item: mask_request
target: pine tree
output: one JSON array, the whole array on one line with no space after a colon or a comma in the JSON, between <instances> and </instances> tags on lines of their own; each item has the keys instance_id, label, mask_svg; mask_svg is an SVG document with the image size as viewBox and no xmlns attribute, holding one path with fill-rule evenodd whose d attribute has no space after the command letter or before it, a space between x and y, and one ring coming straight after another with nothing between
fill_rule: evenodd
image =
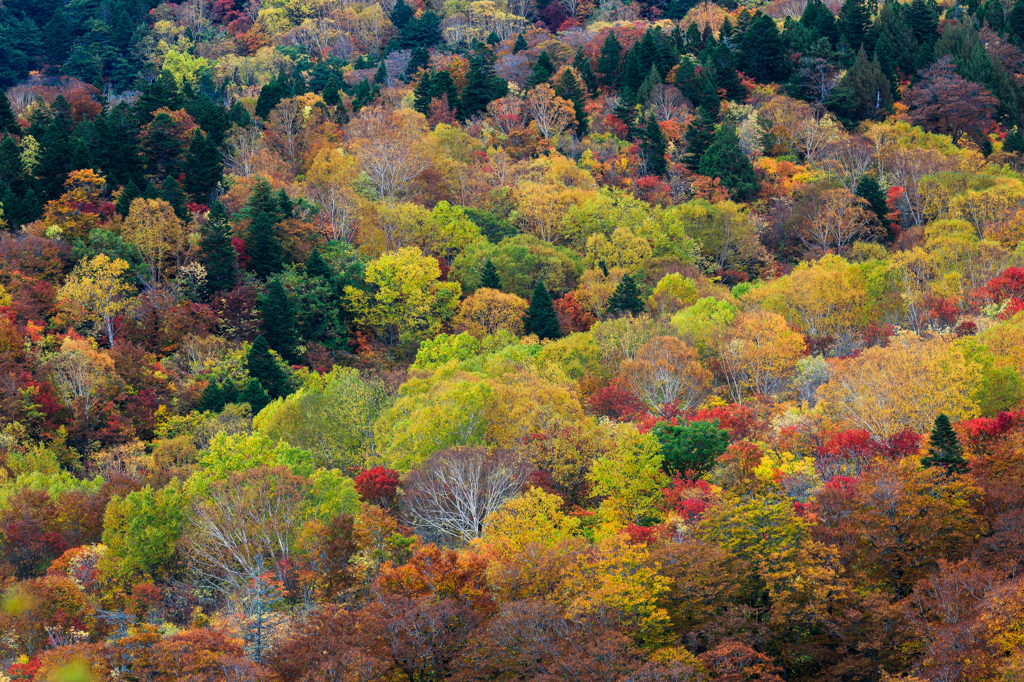
<instances>
[{"instance_id":1,"label":"pine tree","mask_svg":"<svg viewBox=\"0 0 1024 682\"><path fill-rule=\"evenodd\" d=\"M586 92L584 84L573 69L567 68L559 79L555 89L557 95L572 103L577 120L576 131L577 135L581 137L587 135L588 125L586 109Z\"/></svg>"},{"instance_id":2,"label":"pine tree","mask_svg":"<svg viewBox=\"0 0 1024 682\"><path fill-rule=\"evenodd\" d=\"M761 82L783 82L788 78L790 61L783 41L774 22L770 17L759 13L744 33L740 41L740 48L743 58L743 73Z\"/></svg>"},{"instance_id":3,"label":"pine tree","mask_svg":"<svg viewBox=\"0 0 1024 682\"><path fill-rule=\"evenodd\" d=\"M385 62L382 60L377 71L374 76L374 83L378 86L386 86L387 84L388 74Z\"/></svg>"},{"instance_id":4,"label":"pine tree","mask_svg":"<svg viewBox=\"0 0 1024 682\"><path fill-rule=\"evenodd\" d=\"M212 207L202 228L200 245L201 251L201 261L206 270L206 278L205 289L208 296L234 286L237 275L237 254L233 244L231 228L223 205L217 201Z\"/></svg>"},{"instance_id":5,"label":"pine tree","mask_svg":"<svg viewBox=\"0 0 1024 682\"><path fill-rule=\"evenodd\" d=\"M412 51L408 65L407 65L405 74L407 79L415 75L421 69L426 69L429 67L430 59L429 51L423 46L416 46Z\"/></svg>"},{"instance_id":6,"label":"pine tree","mask_svg":"<svg viewBox=\"0 0 1024 682\"><path fill-rule=\"evenodd\" d=\"M22 129L18 124L13 112L10 102L5 92L0 91L0 134L6 133L12 135L18 135L22 134Z\"/></svg>"},{"instance_id":7,"label":"pine tree","mask_svg":"<svg viewBox=\"0 0 1024 682\"><path fill-rule=\"evenodd\" d=\"M598 71L601 75L602 81L609 86L615 86L618 82L619 69L621 60L622 46L615 35L614 31L610 31L607 36L603 44L597 67Z\"/></svg>"},{"instance_id":8,"label":"pine tree","mask_svg":"<svg viewBox=\"0 0 1024 682\"><path fill-rule=\"evenodd\" d=\"M487 36L486 42L489 46L493 46L498 44L501 42L501 38L493 31Z\"/></svg>"},{"instance_id":9,"label":"pine tree","mask_svg":"<svg viewBox=\"0 0 1024 682\"><path fill-rule=\"evenodd\" d=\"M192 199L198 203L206 203L223 177L223 168L218 150L211 140L200 130L195 133L190 143L184 166L186 187Z\"/></svg>"},{"instance_id":10,"label":"pine tree","mask_svg":"<svg viewBox=\"0 0 1024 682\"><path fill-rule=\"evenodd\" d=\"M547 289L543 282L537 281L524 323L525 333L530 334L535 334L541 339L551 339L560 338L562 334L553 302Z\"/></svg>"},{"instance_id":11,"label":"pine tree","mask_svg":"<svg viewBox=\"0 0 1024 682\"><path fill-rule=\"evenodd\" d=\"M640 147L646 166L648 175L666 176L668 172L665 156L667 149L667 141L655 116L651 115L647 120L646 129Z\"/></svg>"},{"instance_id":12,"label":"pine tree","mask_svg":"<svg viewBox=\"0 0 1024 682\"><path fill-rule=\"evenodd\" d=\"M262 409L268 405L271 399L258 380L254 378L247 383L245 388L240 394L237 403L249 403L253 415L258 414Z\"/></svg>"},{"instance_id":13,"label":"pine tree","mask_svg":"<svg viewBox=\"0 0 1024 682\"><path fill-rule=\"evenodd\" d=\"M199 405L200 411L218 413L222 411L225 404L225 400L223 392L220 386L214 381L210 381L200 398Z\"/></svg>"},{"instance_id":14,"label":"pine tree","mask_svg":"<svg viewBox=\"0 0 1024 682\"><path fill-rule=\"evenodd\" d=\"M425 116L429 116L430 112L430 106L432 99L433 90L431 85L433 76L430 71L425 71L414 89L414 109Z\"/></svg>"},{"instance_id":15,"label":"pine tree","mask_svg":"<svg viewBox=\"0 0 1024 682\"><path fill-rule=\"evenodd\" d=\"M944 414L940 414L935 419L929 442L928 455L921 460L921 464L926 467L944 467L949 475L962 475L969 470L967 461L963 456L963 451L957 436L951 425L949 418Z\"/></svg>"},{"instance_id":16,"label":"pine tree","mask_svg":"<svg viewBox=\"0 0 1024 682\"><path fill-rule=\"evenodd\" d=\"M432 77L430 83L430 99L446 99L450 109L455 110L461 110L463 106L459 96L459 92L451 75L448 71L443 70L435 73Z\"/></svg>"},{"instance_id":17,"label":"pine tree","mask_svg":"<svg viewBox=\"0 0 1024 682\"><path fill-rule=\"evenodd\" d=\"M453 107L458 106L460 118L464 120L484 111L490 102L507 94L507 82L499 78L495 74L493 66L488 58L487 51L470 56L469 67L466 78L466 85L458 102L449 100L449 105ZM436 81L435 86L441 87ZM451 88L454 90L454 81Z\"/></svg>"},{"instance_id":18,"label":"pine tree","mask_svg":"<svg viewBox=\"0 0 1024 682\"><path fill-rule=\"evenodd\" d=\"M636 315L643 311L644 305L640 298L634 281L628 273L623 275L615 290L608 301L607 310L608 314L625 313L627 312Z\"/></svg>"},{"instance_id":19,"label":"pine tree","mask_svg":"<svg viewBox=\"0 0 1024 682\"><path fill-rule=\"evenodd\" d=\"M804 10L799 23L809 31L812 43L821 38L826 38L834 48L838 42L838 34L835 17L822 0L810 0Z\"/></svg>"},{"instance_id":20,"label":"pine tree","mask_svg":"<svg viewBox=\"0 0 1024 682\"><path fill-rule=\"evenodd\" d=\"M391 13L391 21L395 28L400 31L406 27L410 22L414 21L415 15L411 7L403 0L398 0L395 5Z\"/></svg>"},{"instance_id":21,"label":"pine tree","mask_svg":"<svg viewBox=\"0 0 1024 682\"><path fill-rule=\"evenodd\" d=\"M1005 26L1012 38L1018 43L1024 41L1024 0L1018 0L1014 4L1008 16L1006 17Z\"/></svg>"},{"instance_id":22,"label":"pine tree","mask_svg":"<svg viewBox=\"0 0 1024 682\"><path fill-rule=\"evenodd\" d=\"M234 381L228 378L221 387L225 405L236 404L240 401L240 393Z\"/></svg>"},{"instance_id":23,"label":"pine tree","mask_svg":"<svg viewBox=\"0 0 1024 682\"><path fill-rule=\"evenodd\" d=\"M289 363L297 362L296 347L295 312L290 300L281 283L278 279L270 280L266 294L262 297L259 307L262 320L263 335L269 347L277 352Z\"/></svg>"},{"instance_id":24,"label":"pine tree","mask_svg":"<svg viewBox=\"0 0 1024 682\"><path fill-rule=\"evenodd\" d=\"M247 367L249 375L258 381L260 385L272 399L282 397L289 393L289 377L285 371L272 356L267 342L263 336L258 336L253 342L247 355Z\"/></svg>"},{"instance_id":25,"label":"pine tree","mask_svg":"<svg viewBox=\"0 0 1024 682\"><path fill-rule=\"evenodd\" d=\"M627 56L623 65L619 82L621 97L627 97L635 102L638 90L647 76L649 71L641 71L640 51L636 45Z\"/></svg>"},{"instance_id":26,"label":"pine tree","mask_svg":"<svg viewBox=\"0 0 1024 682\"><path fill-rule=\"evenodd\" d=\"M512 53L517 54L522 51L528 49L528 45L523 33L519 33L515 42L514 43Z\"/></svg>"},{"instance_id":27,"label":"pine tree","mask_svg":"<svg viewBox=\"0 0 1024 682\"><path fill-rule=\"evenodd\" d=\"M983 7L984 10L980 19L984 21L994 31L998 33L1002 33L1005 27L1006 19L1001 0L988 0Z\"/></svg>"},{"instance_id":28,"label":"pine tree","mask_svg":"<svg viewBox=\"0 0 1024 682\"><path fill-rule=\"evenodd\" d=\"M646 105L654 88L663 81L656 65L652 64L645 78L637 89L636 94L636 101Z\"/></svg>"},{"instance_id":29,"label":"pine tree","mask_svg":"<svg viewBox=\"0 0 1024 682\"><path fill-rule=\"evenodd\" d=\"M252 220L245 243L245 252L249 257L248 269L263 280L282 269L284 253L278 237L275 222L272 215L267 213L261 213Z\"/></svg>"},{"instance_id":30,"label":"pine tree","mask_svg":"<svg viewBox=\"0 0 1024 682\"><path fill-rule=\"evenodd\" d=\"M235 125L241 128L247 127L252 124L252 117L242 102L236 102L229 111L228 116L230 122Z\"/></svg>"},{"instance_id":31,"label":"pine tree","mask_svg":"<svg viewBox=\"0 0 1024 682\"><path fill-rule=\"evenodd\" d=\"M886 77L877 58L869 59L865 51L860 50L854 63L825 102L826 107L833 111L842 122L850 127L867 118L881 119L892 109L893 101L889 81Z\"/></svg>"},{"instance_id":32,"label":"pine tree","mask_svg":"<svg viewBox=\"0 0 1024 682\"><path fill-rule=\"evenodd\" d=\"M688 126L684 139L686 150L683 157L683 165L692 172L699 173L701 158L714 142L715 136L715 118L705 107L699 107L694 118Z\"/></svg>"},{"instance_id":33,"label":"pine tree","mask_svg":"<svg viewBox=\"0 0 1024 682\"><path fill-rule=\"evenodd\" d=\"M338 86L333 76L331 76L326 83L322 92L322 98L325 104L329 106L336 106L341 103L341 98L339 92Z\"/></svg>"},{"instance_id":34,"label":"pine tree","mask_svg":"<svg viewBox=\"0 0 1024 682\"><path fill-rule=\"evenodd\" d=\"M907 10L907 21L919 45L919 51L917 57L917 68L922 68L934 62L934 46L938 39L939 15L938 7L933 0L913 0ZM1024 8L1022 8L1022 18L1024 18ZM1013 11L1017 11L1016 4ZM1019 0L1017 5L1022 4Z\"/></svg>"},{"instance_id":35,"label":"pine tree","mask_svg":"<svg viewBox=\"0 0 1024 682\"><path fill-rule=\"evenodd\" d=\"M1015 127L1006 137L1002 147L1002 150L1007 153L1019 154L1024 152L1024 138L1019 127Z\"/></svg>"},{"instance_id":36,"label":"pine tree","mask_svg":"<svg viewBox=\"0 0 1024 682\"><path fill-rule=\"evenodd\" d=\"M501 282L500 275L490 258L488 258L483 267L481 273L480 288L487 288L501 291Z\"/></svg>"},{"instance_id":37,"label":"pine tree","mask_svg":"<svg viewBox=\"0 0 1024 682\"><path fill-rule=\"evenodd\" d=\"M854 193L865 200L875 215L878 223L886 230L886 237L885 241L890 242L893 236L890 222L888 218L889 209L886 196L875 176L865 174L859 179Z\"/></svg>"},{"instance_id":38,"label":"pine tree","mask_svg":"<svg viewBox=\"0 0 1024 682\"><path fill-rule=\"evenodd\" d=\"M172 206L177 217L182 221L187 222L190 216L187 204L187 198L177 180L170 176L167 176L161 185L158 198L166 202Z\"/></svg>"},{"instance_id":39,"label":"pine tree","mask_svg":"<svg viewBox=\"0 0 1024 682\"><path fill-rule=\"evenodd\" d=\"M128 184L123 188L119 196L115 205L115 210L123 217L127 217L132 201L141 196L141 191L133 180L129 180Z\"/></svg>"},{"instance_id":40,"label":"pine tree","mask_svg":"<svg viewBox=\"0 0 1024 682\"><path fill-rule=\"evenodd\" d=\"M279 74L277 77L266 85L262 87L255 106L255 115L259 118L265 119L276 106L284 99L292 95L292 90L288 85L287 80L284 74Z\"/></svg>"},{"instance_id":41,"label":"pine tree","mask_svg":"<svg viewBox=\"0 0 1024 682\"><path fill-rule=\"evenodd\" d=\"M596 76L593 71L589 60L581 47L578 48L572 65L575 70L586 86L591 97L596 96L599 89L599 84Z\"/></svg>"},{"instance_id":42,"label":"pine tree","mask_svg":"<svg viewBox=\"0 0 1024 682\"><path fill-rule=\"evenodd\" d=\"M314 278L319 278L328 283L333 282L334 278L334 274L332 270L324 260L318 248L314 248L305 265L305 273L307 277Z\"/></svg>"},{"instance_id":43,"label":"pine tree","mask_svg":"<svg viewBox=\"0 0 1024 682\"><path fill-rule=\"evenodd\" d=\"M542 51L539 56L533 67L532 72L526 83L527 89L531 89L542 83L548 83L555 73L555 68L550 56L546 51Z\"/></svg>"},{"instance_id":44,"label":"pine tree","mask_svg":"<svg viewBox=\"0 0 1024 682\"><path fill-rule=\"evenodd\" d=\"M732 51L723 44L719 44L711 51L710 60L714 67L716 89L725 90L728 100L741 101L748 95L747 89L743 86L734 62Z\"/></svg>"},{"instance_id":45,"label":"pine tree","mask_svg":"<svg viewBox=\"0 0 1024 682\"><path fill-rule=\"evenodd\" d=\"M864 0L845 0L839 15L839 33L851 50L856 51L864 47L867 41L871 25L870 13Z\"/></svg>"},{"instance_id":46,"label":"pine tree","mask_svg":"<svg viewBox=\"0 0 1024 682\"><path fill-rule=\"evenodd\" d=\"M740 200L750 198L758 192L759 184L751 162L740 147L735 127L732 123L722 123L715 136L715 141L701 158L699 169L701 175L720 178L721 185L729 189L733 197Z\"/></svg>"}]
</instances>

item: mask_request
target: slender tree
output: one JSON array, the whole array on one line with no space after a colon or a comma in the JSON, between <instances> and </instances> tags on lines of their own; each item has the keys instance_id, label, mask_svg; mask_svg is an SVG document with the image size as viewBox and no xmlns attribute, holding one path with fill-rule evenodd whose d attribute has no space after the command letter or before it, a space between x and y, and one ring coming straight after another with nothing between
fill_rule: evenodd
<instances>
[{"instance_id":1,"label":"slender tree","mask_svg":"<svg viewBox=\"0 0 1024 682\"><path fill-rule=\"evenodd\" d=\"M501 282L500 275L489 257L483 266L481 275L480 288L488 288L501 291Z\"/></svg>"},{"instance_id":2,"label":"slender tree","mask_svg":"<svg viewBox=\"0 0 1024 682\"><path fill-rule=\"evenodd\" d=\"M535 334L541 339L549 339L560 338L562 334L556 311L549 293L546 287L542 281L537 281L524 323L524 329L527 334Z\"/></svg>"},{"instance_id":3,"label":"slender tree","mask_svg":"<svg viewBox=\"0 0 1024 682\"><path fill-rule=\"evenodd\" d=\"M957 435L951 425L949 418L944 414L940 414L935 419L929 442L928 455L921 460L922 465L926 467L944 467L950 475L956 474L960 476L969 470L967 461L963 456L963 452Z\"/></svg>"},{"instance_id":4,"label":"slender tree","mask_svg":"<svg viewBox=\"0 0 1024 682\"><path fill-rule=\"evenodd\" d=\"M267 292L262 298L259 305L262 321L263 336L266 340L269 347L279 353L286 361L293 363L297 361L296 348L295 311L288 296L281 283L278 279L274 279L269 282Z\"/></svg>"},{"instance_id":5,"label":"slender tree","mask_svg":"<svg viewBox=\"0 0 1024 682\"><path fill-rule=\"evenodd\" d=\"M607 305L607 313L612 314L631 313L635 315L643 311L644 305L639 296L636 285L632 277L628 273L623 275L615 290L609 299Z\"/></svg>"}]
</instances>

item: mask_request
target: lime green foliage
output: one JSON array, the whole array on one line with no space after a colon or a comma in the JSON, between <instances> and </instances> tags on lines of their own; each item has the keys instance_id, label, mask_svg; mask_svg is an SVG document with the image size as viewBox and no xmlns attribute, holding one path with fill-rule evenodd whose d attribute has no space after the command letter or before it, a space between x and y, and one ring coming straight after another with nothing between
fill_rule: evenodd
<instances>
[{"instance_id":1,"label":"lime green foliage","mask_svg":"<svg viewBox=\"0 0 1024 682\"><path fill-rule=\"evenodd\" d=\"M695 304L680 311L671 318L671 323L685 342L703 352L710 350L724 335L739 313L738 308L730 302L712 297L706 297L698 300Z\"/></svg>"},{"instance_id":2,"label":"lime green foliage","mask_svg":"<svg viewBox=\"0 0 1024 682\"><path fill-rule=\"evenodd\" d=\"M174 555L176 545L186 524L187 502L179 483L176 479L162 489L154 490L149 486L130 494L124 498L114 497L107 506L102 539L108 550L105 560L109 569L116 575L127 577L138 574L154 574L166 567Z\"/></svg>"},{"instance_id":3,"label":"lime green foliage","mask_svg":"<svg viewBox=\"0 0 1024 682\"><path fill-rule=\"evenodd\" d=\"M599 514L612 530L619 529L629 524L645 525L659 517L662 498L662 489L668 485L668 478L662 470L662 457L658 440L653 434L641 434L632 426L623 427L619 443L613 452L595 461L590 474L594 494L607 498L602 502Z\"/></svg>"},{"instance_id":4,"label":"lime green foliage","mask_svg":"<svg viewBox=\"0 0 1024 682\"><path fill-rule=\"evenodd\" d=\"M496 244L484 242L471 245L453 261L449 278L462 283L465 290L471 292L478 288L485 264L490 259L498 272L503 292L515 294L527 300L531 298L536 282L542 281L555 298L575 288L577 279L582 271L582 266L579 256L572 250L545 242L531 235L515 235Z\"/></svg>"}]
</instances>

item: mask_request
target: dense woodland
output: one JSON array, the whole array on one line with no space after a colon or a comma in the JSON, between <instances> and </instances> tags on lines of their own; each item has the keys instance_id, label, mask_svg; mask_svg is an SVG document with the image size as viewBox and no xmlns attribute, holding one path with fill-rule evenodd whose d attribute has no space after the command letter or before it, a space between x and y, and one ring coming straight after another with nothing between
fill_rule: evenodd
<instances>
[{"instance_id":1,"label":"dense woodland","mask_svg":"<svg viewBox=\"0 0 1024 682\"><path fill-rule=\"evenodd\" d=\"M0 409L0 681L410 682L530 680L536 682L1021 682L1024 672L1024 0L805 1L567 0L0 0Z\"/></svg>"}]
</instances>

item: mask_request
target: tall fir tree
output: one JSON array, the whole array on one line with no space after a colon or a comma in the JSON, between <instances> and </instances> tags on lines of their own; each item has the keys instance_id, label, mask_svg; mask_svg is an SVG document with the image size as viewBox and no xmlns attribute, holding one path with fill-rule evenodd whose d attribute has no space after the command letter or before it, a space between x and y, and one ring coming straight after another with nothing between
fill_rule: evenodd
<instances>
[{"instance_id":1,"label":"tall fir tree","mask_svg":"<svg viewBox=\"0 0 1024 682\"><path fill-rule=\"evenodd\" d=\"M885 75L877 58L869 59L865 51L860 50L854 63L824 103L849 128L866 119L878 120L884 118L894 105L889 80Z\"/></svg>"},{"instance_id":2,"label":"tall fir tree","mask_svg":"<svg viewBox=\"0 0 1024 682\"><path fill-rule=\"evenodd\" d=\"M273 214L265 213L260 213L252 220L245 242L245 253L249 260L247 266L248 270L260 278L264 279L281 270L283 266L284 252L279 239Z\"/></svg>"},{"instance_id":3,"label":"tall fir tree","mask_svg":"<svg viewBox=\"0 0 1024 682\"><path fill-rule=\"evenodd\" d=\"M555 68L550 56L546 51L542 51L533 65L531 74L527 80L526 87L531 89L542 83L548 83L555 74Z\"/></svg>"},{"instance_id":4,"label":"tall fir tree","mask_svg":"<svg viewBox=\"0 0 1024 682\"><path fill-rule=\"evenodd\" d=\"M690 123L684 136L685 150L683 157L683 165L692 172L699 173L701 159L714 142L715 134L715 118L707 108L699 107L694 118Z\"/></svg>"},{"instance_id":5,"label":"tall fir tree","mask_svg":"<svg viewBox=\"0 0 1024 682\"><path fill-rule=\"evenodd\" d=\"M431 84L433 77L430 71L424 71L413 91L414 99L413 108L424 116L429 116L433 92Z\"/></svg>"},{"instance_id":6,"label":"tall fir tree","mask_svg":"<svg viewBox=\"0 0 1024 682\"><path fill-rule=\"evenodd\" d=\"M199 411L219 413L223 410L225 403L224 394L222 389L216 381L211 380L201 395L199 403Z\"/></svg>"},{"instance_id":7,"label":"tall fir tree","mask_svg":"<svg viewBox=\"0 0 1024 682\"><path fill-rule=\"evenodd\" d=\"M266 294L262 298L259 305L262 321L263 336L266 340L269 347L277 352L289 363L297 362L296 349L297 342L295 324L295 312L290 299L279 280L275 278L269 282Z\"/></svg>"},{"instance_id":8,"label":"tall fir tree","mask_svg":"<svg viewBox=\"0 0 1024 682\"><path fill-rule=\"evenodd\" d=\"M558 319L550 294L542 281L538 281L535 287L524 322L525 334L535 334L541 339L556 339L562 336L561 328Z\"/></svg>"},{"instance_id":9,"label":"tall fir tree","mask_svg":"<svg viewBox=\"0 0 1024 682\"><path fill-rule=\"evenodd\" d=\"M23 131L18 124L9 99L5 92L0 91L0 134L6 133L12 135L21 135Z\"/></svg>"},{"instance_id":10,"label":"tall fir tree","mask_svg":"<svg viewBox=\"0 0 1024 682\"><path fill-rule=\"evenodd\" d=\"M416 46L411 53L410 59L405 72L406 80L418 73L420 69L428 69L430 61L430 53L424 46Z\"/></svg>"},{"instance_id":11,"label":"tall fir tree","mask_svg":"<svg viewBox=\"0 0 1024 682\"><path fill-rule=\"evenodd\" d=\"M920 462L925 467L944 467L949 475L961 475L966 473L969 469L967 460L963 457L963 451L957 435L951 425L949 418L944 414L939 414L935 419L929 442L928 453Z\"/></svg>"},{"instance_id":12,"label":"tall fir tree","mask_svg":"<svg viewBox=\"0 0 1024 682\"><path fill-rule=\"evenodd\" d=\"M639 296L635 282L627 272L622 277L612 295L608 300L607 307L607 312L610 314L630 313L636 315L643 311L644 305Z\"/></svg>"},{"instance_id":13,"label":"tall fir tree","mask_svg":"<svg viewBox=\"0 0 1024 682\"><path fill-rule=\"evenodd\" d=\"M919 49L917 57L917 68L923 68L934 61L934 47L939 37L938 33L939 23L939 10L934 0L913 0L907 10L907 21L919 45Z\"/></svg>"},{"instance_id":14,"label":"tall fir tree","mask_svg":"<svg viewBox=\"0 0 1024 682\"><path fill-rule=\"evenodd\" d=\"M250 404L252 415L257 414L265 407L269 404L271 399L268 393L262 386L260 381L255 378L250 379L245 388L239 396L238 402Z\"/></svg>"},{"instance_id":15,"label":"tall fir tree","mask_svg":"<svg viewBox=\"0 0 1024 682\"><path fill-rule=\"evenodd\" d=\"M236 384L232 379L228 378L221 386L222 393L224 400L224 404L226 405L239 403L240 393Z\"/></svg>"},{"instance_id":16,"label":"tall fir tree","mask_svg":"<svg viewBox=\"0 0 1024 682\"><path fill-rule=\"evenodd\" d=\"M884 241L890 244L894 236L891 223L888 217L889 211L886 195L874 175L865 174L859 179L856 187L855 194L865 200L876 217L876 221L884 230Z\"/></svg>"},{"instance_id":17,"label":"tall fir tree","mask_svg":"<svg viewBox=\"0 0 1024 682\"><path fill-rule=\"evenodd\" d=\"M169 176L164 179L159 191L158 198L166 202L172 206L177 217L184 222L188 221L190 217L188 206L187 198L182 189L180 183L174 178Z\"/></svg>"},{"instance_id":18,"label":"tall fir tree","mask_svg":"<svg viewBox=\"0 0 1024 682\"><path fill-rule=\"evenodd\" d=\"M613 87L617 85L621 60L622 47L613 30L609 32L602 46L599 60L597 65L597 69L601 76L602 81L605 85Z\"/></svg>"},{"instance_id":19,"label":"tall fir tree","mask_svg":"<svg viewBox=\"0 0 1024 682\"><path fill-rule=\"evenodd\" d=\"M513 54L517 54L529 48L523 33L519 33L515 42L514 43L512 51Z\"/></svg>"},{"instance_id":20,"label":"tall fir tree","mask_svg":"<svg viewBox=\"0 0 1024 682\"><path fill-rule=\"evenodd\" d=\"M500 275L490 258L488 258L483 267L481 273L480 288L487 288L501 291L501 282Z\"/></svg>"},{"instance_id":21,"label":"tall fir tree","mask_svg":"<svg viewBox=\"0 0 1024 682\"><path fill-rule=\"evenodd\" d=\"M599 90L599 82L582 47L579 47L574 58L572 65L584 83L591 97L596 96Z\"/></svg>"},{"instance_id":22,"label":"tall fir tree","mask_svg":"<svg viewBox=\"0 0 1024 682\"><path fill-rule=\"evenodd\" d=\"M757 17L752 21L740 40L740 49L743 59L742 72L760 82L782 83L788 78L790 70L790 62L784 42L773 20L766 15L758 13Z\"/></svg>"},{"instance_id":23,"label":"tall fir tree","mask_svg":"<svg viewBox=\"0 0 1024 682\"><path fill-rule=\"evenodd\" d=\"M701 175L720 178L721 185L729 189L732 196L736 199L742 200L752 198L759 190L759 184L752 163L739 146L739 141L734 124L726 122L721 125L715 135L715 141L701 158L699 169Z\"/></svg>"},{"instance_id":24,"label":"tall fir tree","mask_svg":"<svg viewBox=\"0 0 1024 682\"><path fill-rule=\"evenodd\" d=\"M223 177L223 166L220 160L220 155L215 145L202 131L197 131L190 142L184 166L186 188L193 201L204 204L208 202L211 196Z\"/></svg>"},{"instance_id":25,"label":"tall fir tree","mask_svg":"<svg viewBox=\"0 0 1024 682\"><path fill-rule=\"evenodd\" d=\"M556 94L572 103L577 121L576 134L580 137L586 136L588 129L588 122L586 110L586 87L573 68L566 68L556 84Z\"/></svg>"},{"instance_id":26,"label":"tall fir tree","mask_svg":"<svg viewBox=\"0 0 1024 682\"><path fill-rule=\"evenodd\" d=\"M232 288L237 280L237 254L234 246L231 229L225 209L219 201L211 207L201 231L201 261L206 270L205 290L207 295L211 296L217 292Z\"/></svg>"},{"instance_id":27,"label":"tall fir tree","mask_svg":"<svg viewBox=\"0 0 1024 682\"><path fill-rule=\"evenodd\" d=\"M123 217L127 217L130 210L131 202L140 197L143 191L136 185L135 180L129 180L128 184L123 187L118 197L115 207L116 212Z\"/></svg>"},{"instance_id":28,"label":"tall fir tree","mask_svg":"<svg viewBox=\"0 0 1024 682\"><path fill-rule=\"evenodd\" d=\"M667 141L655 116L651 115L647 117L646 127L640 147L648 175L667 176L668 172L667 162L665 157L667 149Z\"/></svg>"},{"instance_id":29,"label":"tall fir tree","mask_svg":"<svg viewBox=\"0 0 1024 682\"><path fill-rule=\"evenodd\" d=\"M305 265L305 273L307 277L315 278L319 278L326 282L331 283L334 281L334 273L330 267L323 258L318 248L314 247L312 252Z\"/></svg>"},{"instance_id":30,"label":"tall fir tree","mask_svg":"<svg viewBox=\"0 0 1024 682\"><path fill-rule=\"evenodd\" d=\"M839 20L839 32L849 49L855 52L867 46L871 27L871 17L865 0L845 0L840 11Z\"/></svg>"},{"instance_id":31,"label":"tall fir tree","mask_svg":"<svg viewBox=\"0 0 1024 682\"><path fill-rule=\"evenodd\" d=\"M272 399L282 397L290 393L290 381L286 372L277 362L271 354L269 346L264 336L258 336L253 342L247 354L247 367L250 377L255 378L266 392Z\"/></svg>"},{"instance_id":32,"label":"tall fir tree","mask_svg":"<svg viewBox=\"0 0 1024 682\"><path fill-rule=\"evenodd\" d=\"M507 82L497 77L486 52L471 55L469 62L469 67L466 78L466 85L463 90L459 101L449 103L453 108L458 105L460 117L464 120L483 112L491 101L507 94ZM454 82L451 87L454 91ZM435 80L435 85L439 86Z\"/></svg>"}]
</instances>

